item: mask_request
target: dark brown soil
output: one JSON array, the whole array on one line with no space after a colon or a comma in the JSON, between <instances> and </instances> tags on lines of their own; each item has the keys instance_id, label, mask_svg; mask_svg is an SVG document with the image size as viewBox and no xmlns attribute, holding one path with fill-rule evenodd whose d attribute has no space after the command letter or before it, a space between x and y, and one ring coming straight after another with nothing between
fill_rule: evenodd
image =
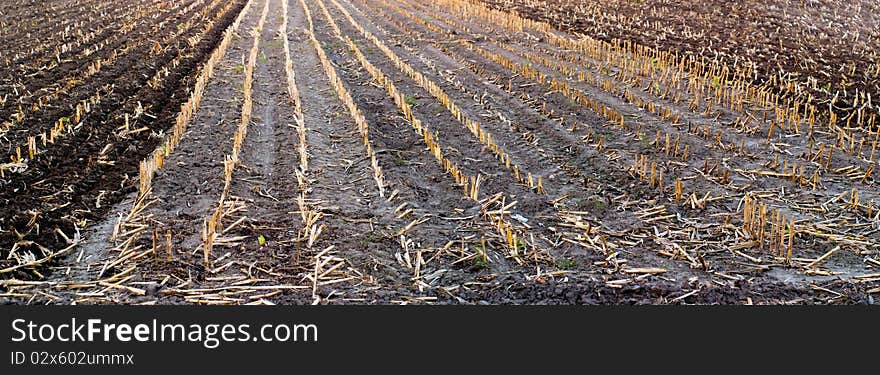
<instances>
[{"instance_id":1,"label":"dark brown soil","mask_svg":"<svg viewBox=\"0 0 880 375\"><path fill-rule=\"evenodd\" d=\"M153 231L160 234L163 252L105 267L119 256L110 232L137 197L137 163L158 145L161 132L170 128L197 71L246 2L239 0L187 54L158 91L143 83L176 56L175 48L144 61L148 46L130 52L92 83L76 86L68 99L73 103L114 81L113 95L88 117L88 125L62 139L20 174L7 175L1 188L2 260L19 237L56 250L67 245L55 228L71 236L79 232L86 241L68 256L39 268L23 268L5 277L36 282L0 284L0 301L15 303L119 303L212 304L277 303L660 304L873 304L878 288L877 218L859 208L880 197L873 178L854 179L834 168L871 165L857 156L839 152L826 168L812 164L809 155L818 144L834 144L836 135L817 132L810 138L797 134L739 133L727 125L739 114L729 109L692 108L621 80L613 71L528 33L513 32L427 0L306 0L318 42L367 121L371 144L386 181L381 197L358 126L330 82L309 37L306 13L299 0L253 0L205 92L203 102L179 145L153 178L147 228L130 245L142 250L153 247ZM514 204L506 215L534 246L526 257L513 258L496 226L442 168L392 100L332 29L332 22L400 90L418 118L435 133L445 155L469 174L482 176L480 199L501 193ZM253 114L229 188L228 206L208 269L203 262L203 228L215 209L224 185L224 158L232 152L233 136L241 120L245 65L255 37L260 44L253 75ZM744 242L742 200L749 192L799 223L791 260ZM522 172L544 177L544 194L526 186L446 108L348 20L347 14L409 65L437 85L505 151ZM625 128L540 81L484 56L489 53L530 68L625 116ZM306 127L308 165L301 183L295 108L287 93L283 37L288 39ZM785 178L747 173L752 170L779 171L784 163L822 172L822 189L813 189ZM135 124L151 129L123 141L114 138L121 114L130 113L139 101L149 114ZM301 197L320 214L318 239L309 247L302 238ZM554 61L632 91L632 96L578 79L541 61ZM651 186L631 168L644 155L664 173L662 187ZM632 97L679 112L682 120L676 124L643 108ZM666 152L654 135L667 134L690 153L687 159ZM119 143L108 151L114 166L94 162L107 143ZM288 2L287 35L281 35L282 1ZM171 261L164 260L165 232L172 234ZM863 205L852 208L845 202L856 188ZM684 199L673 199L675 180L684 181ZM269 10L263 29L253 32L268 1ZM37 118L21 126L36 133ZM840 245L828 258L810 263ZM46 119L64 111L47 109ZM131 35L148 31L149 21ZM11 259L0 261L1 268L16 263ZM18 251L36 251L36 244Z\"/></svg>"}]
</instances>

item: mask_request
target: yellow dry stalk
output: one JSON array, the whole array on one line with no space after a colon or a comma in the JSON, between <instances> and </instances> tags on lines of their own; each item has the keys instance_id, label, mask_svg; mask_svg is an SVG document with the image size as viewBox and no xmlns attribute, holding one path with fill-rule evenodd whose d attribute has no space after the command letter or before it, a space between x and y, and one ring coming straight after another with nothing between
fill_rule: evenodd
<instances>
[{"instance_id":1,"label":"yellow dry stalk","mask_svg":"<svg viewBox=\"0 0 880 375\"><path fill-rule=\"evenodd\" d=\"M477 175L477 176L473 178L473 182L471 183L471 187L470 198L476 202L479 198L479 188L482 181L481 180L481 175Z\"/></svg>"},{"instance_id":2,"label":"yellow dry stalk","mask_svg":"<svg viewBox=\"0 0 880 375\"><path fill-rule=\"evenodd\" d=\"M288 96L294 107L294 118L299 139L298 149L300 161L300 169L304 174L308 169L307 139L303 113L301 96L296 81L296 77L290 53L290 46L287 34L288 26L288 6L287 1L282 1L282 7L283 19L279 31L279 37L283 40L283 45L285 61L285 71L287 82L287 90Z\"/></svg>"},{"instance_id":3,"label":"yellow dry stalk","mask_svg":"<svg viewBox=\"0 0 880 375\"><path fill-rule=\"evenodd\" d=\"M683 183L681 179L677 177L675 184L675 199L676 201L680 201L682 197L683 193Z\"/></svg>"},{"instance_id":4,"label":"yellow dry stalk","mask_svg":"<svg viewBox=\"0 0 880 375\"><path fill-rule=\"evenodd\" d=\"M314 226L306 227L309 229L308 234L307 248L312 249L315 243L316 243L317 239L326 227L326 225L322 224L319 226Z\"/></svg>"},{"instance_id":5,"label":"yellow dry stalk","mask_svg":"<svg viewBox=\"0 0 880 375\"><path fill-rule=\"evenodd\" d=\"M665 146L664 151L667 156L670 154L671 140L670 134L668 133L666 133L665 138Z\"/></svg>"},{"instance_id":6,"label":"yellow dry stalk","mask_svg":"<svg viewBox=\"0 0 880 375\"><path fill-rule=\"evenodd\" d=\"M158 229L154 228L152 231L152 250L154 257L154 261L158 261L159 257L158 248Z\"/></svg>"},{"instance_id":7,"label":"yellow dry stalk","mask_svg":"<svg viewBox=\"0 0 880 375\"><path fill-rule=\"evenodd\" d=\"M828 150L829 151L826 159L823 166L827 170L830 166L830 165L832 158L835 145L831 145Z\"/></svg>"},{"instance_id":8,"label":"yellow dry stalk","mask_svg":"<svg viewBox=\"0 0 880 375\"><path fill-rule=\"evenodd\" d=\"M151 187L152 180L154 173L150 173L157 168L155 162L155 158L142 160L139 164L139 196L144 196L150 191Z\"/></svg>"},{"instance_id":9,"label":"yellow dry stalk","mask_svg":"<svg viewBox=\"0 0 880 375\"><path fill-rule=\"evenodd\" d=\"M170 229L166 231L166 261L170 262L171 261L173 260L172 245L172 232Z\"/></svg>"},{"instance_id":10,"label":"yellow dry stalk","mask_svg":"<svg viewBox=\"0 0 880 375\"><path fill-rule=\"evenodd\" d=\"M757 232L758 236L758 241L760 242L760 246L763 251L764 245L765 231L767 220L767 207L764 203L760 203L757 211L758 213L758 228Z\"/></svg>"},{"instance_id":11,"label":"yellow dry stalk","mask_svg":"<svg viewBox=\"0 0 880 375\"><path fill-rule=\"evenodd\" d=\"M323 231L324 226L323 223L320 227L316 226L318 222L324 215L322 212L311 209L307 209L301 213L303 220L303 233L305 233L309 239L307 243L307 248L311 249L316 241L319 234Z\"/></svg>"},{"instance_id":12,"label":"yellow dry stalk","mask_svg":"<svg viewBox=\"0 0 880 375\"><path fill-rule=\"evenodd\" d=\"M793 252L793 245L796 233L797 231L793 217L788 220L788 245L786 254L786 258L789 262L792 258Z\"/></svg>"},{"instance_id":13,"label":"yellow dry stalk","mask_svg":"<svg viewBox=\"0 0 880 375\"><path fill-rule=\"evenodd\" d=\"M870 166L866 171L860 180L861 183L866 183L866 181L871 175L874 169L874 166Z\"/></svg>"},{"instance_id":14,"label":"yellow dry stalk","mask_svg":"<svg viewBox=\"0 0 880 375\"><path fill-rule=\"evenodd\" d=\"M857 209L858 208L860 204L859 199L859 194L857 189L853 188L850 195L851 195L850 201L848 203L849 206L855 209Z\"/></svg>"},{"instance_id":15,"label":"yellow dry stalk","mask_svg":"<svg viewBox=\"0 0 880 375\"><path fill-rule=\"evenodd\" d=\"M757 207L757 201L752 198L750 194L746 194L743 199L743 230L747 232L751 237L755 237L753 228Z\"/></svg>"},{"instance_id":16,"label":"yellow dry stalk","mask_svg":"<svg viewBox=\"0 0 880 375\"><path fill-rule=\"evenodd\" d=\"M34 137L28 137L27 141L28 143L28 155L30 160L32 160L35 158L37 150L36 147L36 138Z\"/></svg>"}]
</instances>

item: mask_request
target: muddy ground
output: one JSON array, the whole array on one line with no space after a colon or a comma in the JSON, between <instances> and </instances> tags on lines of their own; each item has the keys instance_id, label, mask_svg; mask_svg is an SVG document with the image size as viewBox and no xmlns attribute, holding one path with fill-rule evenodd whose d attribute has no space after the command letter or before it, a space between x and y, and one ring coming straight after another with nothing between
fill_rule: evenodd
<instances>
[{"instance_id":1,"label":"muddy ground","mask_svg":"<svg viewBox=\"0 0 880 375\"><path fill-rule=\"evenodd\" d=\"M7 303L242 304L378 303L599 304L874 304L878 291L877 218L862 209L878 195L873 178L855 180L832 170L863 161L842 151L832 155L827 166L809 164L814 143L833 143L833 135L817 133L810 137L784 133L770 143L762 133L737 133L724 124L738 115L731 109L694 109L630 84L591 59L558 49L536 30L515 31L480 20L480 15L434 2L413 0L253 0L234 3L158 92L119 87L120 99L101 105L103 118L113 119L139 100L157 116L138 124L161 134L171 128L178 101L232 19L245 12L180 143L154 177L149 195L138 193L137 162L159 145L159 137L133 136L125 140L128 153L110 151L114 165L90 165L87 155L98 154L115 127L109 121L50 150L23 173L5 176L4 257L16 242L18 252L69 247L54 228L82 238L64 255L42 265L4 273L0 298ZM792 256L776 252L743 232L743 199L748 194L795 221L801 230L792 240ZM482 179L477 200L470 199L444 168L391 96L363 64L364 59L390 79L415 117L435 134L447 161ZM364 139L310 39L311 33L368 124L369 141L384 179L378 183ZM224 159L231 154L247 99L253 98L252 116L228 188L224 187ZM791 162L823 172L823 190L784 178L751 170L781 171ZM222 196L223 214L207 266L204 261L206 227ZM550 60L632 90L630 96L564 73ZM623 116L626 128L608 121L603 113L571 99L574 91ZM490 216L498 207L519 238L512 247ZM646 156L664 173L655 186L634 167ZM491 148L467 130L463 118L477 120L499 148ZM685 121L673 122L642 107L648 102L676 111ZM424 85L432 82L462 110L458 117ZM666 134L690 154L670 153L654 135ZM145 75L128 65L107 80ZM850 208L843 196L856 187L863 203ZM542 178L542 190L523 182L516 173ZM552 78L573 88L565 94L548 86ZM684 181L684 198L674 199L675 181ZM542 80L516 72L524 66L542 74ZM498 159L498 149L519 169L515 172ZM294 80L300 99L289 94L287 77ZM303 218L303 212L320 213L313 226ZM66 188L47 202L43 191ZM287 45L294 76L285 71ZM249 75L254 79L250 93L242 87ZM425 78L414 81L404 64ZM162 65L161 60L142 69L150 73ZM248 67L251 50L257 50L252 72ZM133 207L139 207L136 220L128 220ZM82 157L61 159L73 151ZM298 105L304 125L298 126Z\"/></svg>"}]
</instances>

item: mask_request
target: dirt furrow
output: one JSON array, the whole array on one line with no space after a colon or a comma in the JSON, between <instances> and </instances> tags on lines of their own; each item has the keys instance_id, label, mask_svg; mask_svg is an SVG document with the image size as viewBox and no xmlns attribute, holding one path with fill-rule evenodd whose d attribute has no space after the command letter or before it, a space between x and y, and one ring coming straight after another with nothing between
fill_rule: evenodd
<instances>
[{"instance_id":1,"label":"dirt furrow","mask_svg":"<svg viewBox=\"0 0 880 375\"><path fill-rule=\"evenodd\" d=\"M164 162L165 167L157 172L152 181L152 189L146 200L152 204L142 213L151 226L139 234L133 244L152 248L154 232L161 240L157 253L136 262L138 279L153 285L147 298L152 298L161 288L154 287L164 280L168 283L178 280L203 280L200 254L196 252L202 244L202 227L223 185L223 159L226 154L220 151L231 149L232 137L240 116L241 86L244 78L242 61L249 45L249 36L259 18L259 2L253 2L224 58L216 68L215 76L208 84L204 93L201 108L194 116L180 144ZM130 296L126 293L117 293L117 302L126 301ZM165 246L169 233L171 244L170 254ZM110 247L114 244L108 238L105 246ZM102 232L101 237L108 236L113 233ZM114 271L105 271L109 276Z\"/></svg>"}]
</instances>

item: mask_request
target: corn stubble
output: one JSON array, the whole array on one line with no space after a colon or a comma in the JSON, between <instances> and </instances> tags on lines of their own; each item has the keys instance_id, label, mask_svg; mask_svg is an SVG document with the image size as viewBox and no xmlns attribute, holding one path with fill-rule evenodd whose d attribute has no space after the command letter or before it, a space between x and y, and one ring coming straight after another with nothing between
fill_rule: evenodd
<instances>
[{"instance_id":1,"label":"corn stubble","mask_svg":"<svg viewBox=\"0 0 880 375\"><path fill-rule=\"evenodd\" d=\"M352 131L370 164L369 189L391 203L399 194L384 173L374 144L383 144L381 128L369 123L353 91L377 89L386 104L393 103L419 145L445 174L447 186L480 210L476 217L488 230L467 237L472 243L450 241L441 249L427 250L416 244L419 227L433 215L418 215L416 206L404 201L391 214L401 225L385 234L399 239L398 263L412 272L414 286L424 290L425 254L460 251L455 264L470 260L479 268L493 261L486 248L500 242L508 259L537 272L528 278L539 282L568 273L569 262L547 265L545 246L568 255L571 248L587 249L600 257L587 266L600 268L605 286L615 288L666 274L672 270L644 263L638 252L650 251L706 274L716 284L744 282L743 274L783 266L808 275L835 276L831 259L845 248L875 264L871 257L880 210L875 209L875 156L880 134L870 93L857 92L850 109L835 108L836 97L825 103L804 93L800 82L780 76L767 85L755 85L753 65L728 66L720 61L667 51L624 40L604 40L559 32L551 24L487 6L477 0L387 0L351 2L347 0L299 0L307 25L304 32L336 97L355 126ZM296 180L294 221L301 227L290 231L296 251L291 263L311 286L274 286L260 300L289 289L310 289L315 303L322 302L318 287L366 277L355 271L327 232L334 217L311 196L321 170L310 164L310 153L326 151L310 148L307 124L289 40L289 2L281 1L282 22L277 31L283 50L285 89L291 109L297 161L289 170ZM144 290L126 285L137 262L151 254L154 262L174 262L175 233L157 222L148 209L160 199L152 193L153 179L177 147L202 102L207 85L253 1L249 0L196 76L194 87L160 146L139 164L138 193L127 215L121 216L112 231L118 255L103 264L99 276L122 265L124 269L102 280L100 286L141 294ZM246 207L244 202L229 194L254 112L254 71L271 1L266 1L252 34L243 69L241 113L228 154L223 157L223 187L202 225L201 258L212 279L235 263L213 252L233 242L223 235L246 218L227 224L223 221ZM10 162L0 165L0 174L22 172L50 146L88 124L89 116L114 93L108 84L67 109L71 112L38 134L22 137L7 148ZM497 85L501 97L524 104L497 114L507 129L469 107L470 99L488 108L472 85ZM61 91L49 92L35 102L15 107L2 129L5 134L57 100ZM463 141L492 153L495 176L455 155ZM148 130L137 122L146 112L140 104L119 116L116 132L121 140ZM579 151L590 158L562 165L566 178L552 179L532 173L546 160L568 158ZM240 302L218 291L180 289L175 290L192 303ZM122 47L84 67L81 79L96 77L130 51ZM314 22L326 24L328 34L352 59L353 67L328 58L328 41L319 39ZM450 59L434 67L425 52L406 46L427 40ZM165 53L172 39L135 42L153 56ZM153 89L161 88L170 72L163 66L146 83ZM523 199L539 199L544 211L517 213ZM183 41L193 48L215 24L210 18L194 36ZM364 82L347 82L337 69L367 72ZM115 145L109 142L96 157L97 163L114 163L106 157ZM464 129L466 141L441 129ZM577 145L548 153L561 140ZM195 16L180 27L188 29L200 24ZM677 303L699 292L695 290L670 300ZM365 9L374 9L385 23L375 21ZM455 85L473 76L485 82ZM510 37L472 38L486 32ZM233 5L212 1L212 6L227 10ZM41 260L21 258L20 264L40 264ZM495 175L515 184L500 187ZM868 273L852 280L880 279ZM752 268L730 271L730 263ZM431 71L420 69L415 53ZM404 33L385 30L386 22ZM420 104L437 105L438 114ZM463 74L443 64L460 65ZM536 118L540 126L522 126ZM255 281L249 268L245 283ZM168 66L183 61L177 55Z\"/></svg>"}]
</instances>

